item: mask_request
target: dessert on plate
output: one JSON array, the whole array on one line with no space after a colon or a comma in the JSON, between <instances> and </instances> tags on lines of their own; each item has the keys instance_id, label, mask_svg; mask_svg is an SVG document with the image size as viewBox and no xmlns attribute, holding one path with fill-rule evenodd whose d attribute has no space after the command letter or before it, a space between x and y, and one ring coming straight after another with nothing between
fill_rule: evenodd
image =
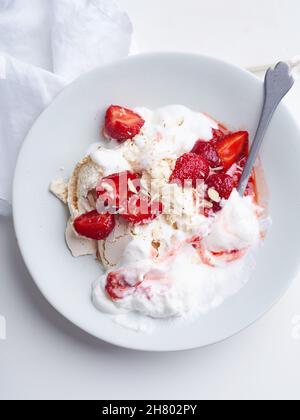
<instances>
[{"instance_id":1,"label":"dessert on plate","mask_svg":"<svg viewBox=\"0 0 300 420\"><path fill-rule=\"evenodd\" d=\"M92 144L86 155L76 166L68 182L56 180L51 184L51 191L69 207L70 216L66 230L66 241L74 257L94 254L104 271L92 285L92 301L97 309L114 317L116 321L127 327L141 330L158 320L181 320L190 319L219 306L224 300L238 291L247 281L253 265L252 251L261 241L264 235L266 215L265 198L260 198L258 178L262 179L259 167L252 175L244 197L240 196L236 189L248 156L249 148L249 136L247 131L232 132L206 114L195 112L183 106L175 105L152 111L145 108L130 109L119 106L110 106L106 112L104 124L100 126L102 140Z\"/></svg>"}]
</instances>

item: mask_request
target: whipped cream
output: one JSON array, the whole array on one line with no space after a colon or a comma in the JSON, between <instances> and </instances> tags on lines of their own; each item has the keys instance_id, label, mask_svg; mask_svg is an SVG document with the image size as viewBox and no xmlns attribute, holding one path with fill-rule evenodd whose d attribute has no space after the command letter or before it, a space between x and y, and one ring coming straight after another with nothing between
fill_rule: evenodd
<instances>
[{"instance_id":1,"label":"whipped cream","mask_svg":"<svg viewBox=\"0 0 300 420\"><path fill-rule=\"evenodd\" d=\"M101 147L91 153L90 156L93 162L103 169L103 176L108 176L117 173L129 170L132 170L127 160L123 156L122 151L119 149L114 150L106 149Z\"/></svg>"},{"instance_id":2,"label":"whipped cream","mask_svg":"<svg viewBox=\"0 0 300 420\"><path fill-rule=\"evenodd\" d=\"M248 279L251 262L237 261L221 268L212 267L201 263L195 251L190 247L186 246L171 263L151 265L148 260L142 260L135 266L141 275L146 272L151 272L154 279L144 280L141 287L119 300L113 302L107 299L105 290L106 274L93 284L92 298L96 307L103 312L120 315L134 312L154 318L192 318L198 314L203 314L219 306L227 298L241 289Z\"/></svg>"},{"instance_id":3,"label":"whipped cream","mask_svg":"<svg viewBox=\"0 0 300 420\"><path fill-rule=\"evenodd\" d=\"M204 114L194 112L183 106L177 105L164 107L155 111L150 111L144 108L138 108L134 111L138 113L145 119L145 124L140 133L131 141L126 142L122 147L123 154L131 164L134 170L138 172L144 170L149 171L154 178L157 171L161 164L165 165L168 160L175 162L178 157L191 150L198 139L209 141L212 137L212 130L218 128L218 124ZM166 175L170 175L171 169Z\"/></svg>"},{"instance_id":4,"label":"whipped cream","mask_svg":"<svg viewBox=\"0 0 300 420\"><path fill-rule=\"evenodd\" d=\"M217 214L210 233L205 239L204 242L206 247L209 251L217 253L224 252L229 252L237 250L243 250L253 246L260 240L260 227L258 217L259 208L253 203L253 199L250 197L246 197L242 198L238 193L237 190L234 189L229 199L225 204L221 212Z\"/></svg>"},{"instance_id":5,"label":"whipped cream","mask_svg":"<svg viewBox=\"0 0 300 420\"><path fill-rule=\"evenodd\" d=\"M137 238L132 240L123 251L123 255L118 266L129 271L136 270L137 276L143 279L142 285L120 300L110 301L108 306L105 290L107 275L105 275L93 285L93 301L96 307L111 314L132 312L136 312L154 318L184 317L193 316L198 313L204 313L220 305L225 299L238 291L247 282L252 264L251 258L241 259L224 264L222 259L214 258L215 265L203 263L202 256L192 245L179 240L186 236L181 233L177 239L179 246L174 248L180 251L175 256L165 260L153 260L151 249L151 225L142 228L144 232L139 234ZM228 253L238 250L243 250L255 245L259 241L260 229L257 214L257 207L250 197L241 198L235 189L224 207L206 229L208 230L203 241L206 250L212 252L224 252ZM169 236L167 249L172 249L171 241L175 236Z\"/></svg>"},{"instance_id":6,"label":"whipped cream","mask_svg":"<svg viewBox=\"0 0 300 420\"><path fill-rule=\"evenodd\" d=\"M74 257L79 257L87 255L96 255L97 245L96 241L81 237L77 234L73 227L71 219L67 224L66 232L65 234L66 242L71 252Z\"/></svg>"}]
</instances>

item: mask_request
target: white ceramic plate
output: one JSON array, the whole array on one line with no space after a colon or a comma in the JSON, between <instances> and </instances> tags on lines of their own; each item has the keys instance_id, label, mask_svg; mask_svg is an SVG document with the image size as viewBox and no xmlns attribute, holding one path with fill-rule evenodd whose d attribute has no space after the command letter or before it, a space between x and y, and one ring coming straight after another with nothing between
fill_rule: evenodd
<instances>
[{"instance_id":1,"label":"white ceramic plate","mask_svg":"<svg viewBox=\"0 0 300 420\"><path fill-rule=\"evenodd\" d=\"M233 129L248 129L253 136L261 107L263 93L262 82L244 70L214 59L195 55L163 53L137 56L98 69L82 77L62 92L37 121L30 132L21 151L15 175L14 192L14 216L16 233L23 256L33 278L43 294L55 308L76 325L93 335L113 344L138 350L165 351L191 349L220 341L238 332L251 324L267 311L284 294L297 272L300 258L298 246L300 234L300 214L299 209L300 185L298 181L300 162L300 138L299 129L284 105L279 108L267 136L262 154L262 159L271 196L270 207L273 224L266 241L257 258L257 266L248 285L219 308L191 324L160 329L150 335L140 334L123 328L112 322L109 317L96 311L90 300L91 282L100 275L99 265L90 257L78 259L72 258L64 242L64 231L67 218L66 210L48 191L49 182L60 174L59 169L64 166L66 175L70 174L76 162L81 159L90 143L98 138L99 123L107 107L112 103L125 105L129 107L142 106L155 108L170 104L183 104L193 109L206 112Z\"/></svg>"}]
</instances>

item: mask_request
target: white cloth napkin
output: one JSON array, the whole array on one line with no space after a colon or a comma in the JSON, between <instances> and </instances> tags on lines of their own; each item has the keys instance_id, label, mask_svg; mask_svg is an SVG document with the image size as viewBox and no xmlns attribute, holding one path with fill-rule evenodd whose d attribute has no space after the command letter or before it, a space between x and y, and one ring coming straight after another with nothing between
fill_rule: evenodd
<instances>
[{"instance_id":1,"label":"white cloth napkin","mask_svg":"<svg viewBox=\"0 0 300 420\"><path fill-rule=\"evenodd\" d=\"M132 45L132 25L126 13L112 0L0 0L0 215L10 214L12 179L18 153L22 143L34 121L64 86L85 72L105 63L129 55Z\"/></svg>"}]
</instances>

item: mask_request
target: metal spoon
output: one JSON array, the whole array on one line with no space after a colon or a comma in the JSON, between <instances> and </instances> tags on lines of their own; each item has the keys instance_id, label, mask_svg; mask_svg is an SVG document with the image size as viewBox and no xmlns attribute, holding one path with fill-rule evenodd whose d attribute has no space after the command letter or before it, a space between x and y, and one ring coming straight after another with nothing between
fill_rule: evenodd
<instances>
[{"instance_id":1,"label":"metal spoon","mask_svg":"<svg viewBox=\"0 0 300 420\"><path fill-rule=\"evenodd\" d=\"M258 127L250 152L246 165L242 174L238 189L239 194L243 197L261 146L267 130L274 114L281 101L290 90L294 84L294 79L291 74L289 65L283 62L281 62L276 65L274 69L270 68L266 73L264 85L264 103Z\"/></svg>"}]
</instances>

